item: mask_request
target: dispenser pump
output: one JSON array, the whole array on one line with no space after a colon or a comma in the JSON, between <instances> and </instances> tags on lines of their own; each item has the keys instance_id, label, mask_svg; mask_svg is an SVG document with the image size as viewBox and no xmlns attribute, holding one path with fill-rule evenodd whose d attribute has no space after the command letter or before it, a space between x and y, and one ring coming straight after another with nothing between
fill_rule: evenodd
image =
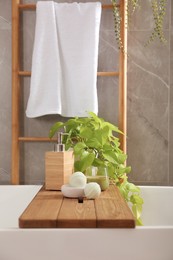
<instances>
[{"instance_id":1,"label":"dispenser pump","mask_svg":"<svg viewBox=\"0 0 173 260\"><path fill-rule=\"evenodd\" d=\"M54 151L57 152L61 152L65 151L65 146L62 142L62 138L63 134L64 133L60 132L58 134L57 140L57 144L54 145Z\"/></svg>"}]
</instances>

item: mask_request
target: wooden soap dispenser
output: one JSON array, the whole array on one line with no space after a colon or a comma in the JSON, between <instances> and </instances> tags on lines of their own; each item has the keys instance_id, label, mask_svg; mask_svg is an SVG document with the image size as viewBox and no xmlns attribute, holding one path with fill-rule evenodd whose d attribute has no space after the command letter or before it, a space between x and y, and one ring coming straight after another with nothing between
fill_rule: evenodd
<instances>
[{"instance_id":1,"label":"wooden soap dispenser","mask_svg":"<svg viewBox=\"0 0 173 260\"><path fill-rule=\"evenodd\" d=\"M58 133L58 137L57 144L54 145L54 151L49 151L45 153L45 189L48 190L61 190L61 186L68 183L69 182L69 178L74 171L74 160L73 151L65 151L65 146L62 142L63 133Z\"/></svg>"}]
</instances>

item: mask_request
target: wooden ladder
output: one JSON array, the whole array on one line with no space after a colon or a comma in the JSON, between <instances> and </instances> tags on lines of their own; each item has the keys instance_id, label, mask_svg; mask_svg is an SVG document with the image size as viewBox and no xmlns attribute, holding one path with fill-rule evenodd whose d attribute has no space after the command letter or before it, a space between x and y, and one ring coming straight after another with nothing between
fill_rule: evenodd
<instances>
[{"instance_id":1,"label":"wooden ladder","mask_svg":"<svg viewBox=\"0 0 173 260\"><path fill-rule=\"evenodd\" d=\"M13 0L12 3L12 156L11 183L16 185L20 183L19 165L20 159L20 150L19 148L20 142L50 142L50 139L46 137L24 137L20 136L19 129L19 121L20 87L20 77L31 77L31 71L21 71L19 61L19 53L20 49L19 42L20 12L26 10L36 10L36 4L22 4L20 0ZM119 129L125 133L120 136L121 149L126 153L126 144L127 122L127 82L126 78L127 68L127 59L126 55L127 51L127 32L126 23L127 15L126 17L127 4L127 0L120 0L119 6L122 18L121 29L121 34L122 42L124 47L124 51L120 50L119 59L119 72L98 72L96 76L106 76L113 77L111 76L119 77ZM102 9L108 9L113 8L113 5L102 5ZM56 139L52 139L53 142Z\"/></svg>"}]
</instances>

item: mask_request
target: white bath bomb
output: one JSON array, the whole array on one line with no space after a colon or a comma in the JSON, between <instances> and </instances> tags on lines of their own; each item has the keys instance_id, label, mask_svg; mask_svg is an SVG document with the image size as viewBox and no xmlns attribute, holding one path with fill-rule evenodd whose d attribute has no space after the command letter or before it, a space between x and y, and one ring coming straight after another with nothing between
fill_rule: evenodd
<instances>
[{"instance_id":1,"label":"white bath bomb","mask_svg":"<svg viewBox=\"0 0 173 260\"><path fill-rule=\"evenodd\" d=\"M86 184L87 180L85 175L81 172L77 172L73 173L70 177L69 181L69 185L73 187L84 187Z\"/></svg>"},{"instance_id":2,"label":"white bath bomb","mask_svg":"<svg viewBox=\"0 0 173 260\"><path fill-rule=\"evenodd\" d=\"M84 192L85 196L89 199L93 199L97 198L100 194L101 193L101 189L99 184L95 182L91 182L87 184L86 185L84 189Z\"/></svg>"}]
</instances>

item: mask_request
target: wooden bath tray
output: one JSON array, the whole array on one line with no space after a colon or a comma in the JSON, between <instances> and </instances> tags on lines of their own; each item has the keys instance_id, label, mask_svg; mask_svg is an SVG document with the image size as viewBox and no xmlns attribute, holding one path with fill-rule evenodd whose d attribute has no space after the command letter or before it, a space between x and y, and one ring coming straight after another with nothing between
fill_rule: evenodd
<instances>
[{"instance_id":1,"label":"wooden bath tray","mask_svg":"<svg viewBox=\"0 0 173 260\"><path fill-rule=\"evenodd\" d=\"M19 219L19 227L22 228L135 228L135 221L133 216L129 208L124 200L121 195L117 187L111 185L108 190L102 192L98 199L90 200L84 199L82 203L77 199L64 198L60 191L46 191L43 187L37 194L22 214Z\"/></svg>"}]
</instances>

